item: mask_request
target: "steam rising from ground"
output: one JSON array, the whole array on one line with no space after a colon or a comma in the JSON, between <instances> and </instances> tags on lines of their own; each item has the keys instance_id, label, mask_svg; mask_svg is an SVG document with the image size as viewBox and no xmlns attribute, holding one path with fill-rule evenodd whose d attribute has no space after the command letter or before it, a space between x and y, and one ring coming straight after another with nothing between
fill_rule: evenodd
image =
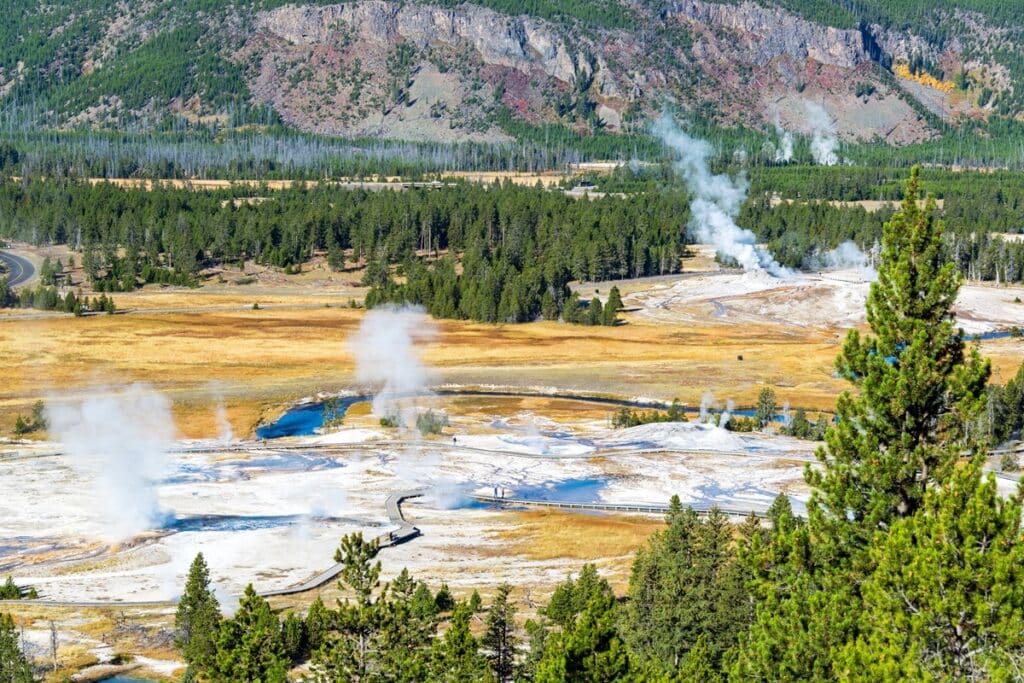
<instances>
[{"instance_id":1,"label":"steam rising from ground","mask_svg":"<svg viewBox=\"0 0 1024 683\"><path fill-rule=\"evenodd\" d=\"M793 137L791 133L783 128L777 110L774 114L773 124L777 135L779 139L778 145L775 149L775 158L776 162L788 162L792 160L794 151L794 146Z\"/></svg>"},{"instance_id":2,"label":"steam rising from ground","mask_svg":"<svg viewBox=\"0 0 1024 683\"><path fill-rule=\"evenodd\" d=\"M368 311L359 329L349 340L349 346L356 359L356 380L374 390L373 411L377 416L398 418L398 427L418 436L415 426L419 411L416 398L428 393L429 386L433 384L432 371L423 363L418 346L436 337L435 327L422 308L385 306ZM437 503L444 507L456 507L464 499L465 491L452 481L439 476L440 455L434 451L420 452L414 437L409 446L395 461L395 476L404 487L419 487L429 483Z\"/></svg>"},{"instance_id":3,"label":"steam rising from ground","mask_svg":"<svg viewBox=\"0 0 1024 683\"><path fill-rule=\"evenodd\" d=\"M852 241L845 241L832 250L825 253L821 258L825 267L837 269L856 269L860 270L864 278L871 281L876 280L877 274L868 256Z\"/></svg>"},{"instance_id":4,"label":"steam rising from ground","mask_svg":"<svg viewBox=\"0 0 1024 683\"><path fill-rule=\"evenodd\" d=\"M691 137L677 127L671 117L665 114L654 124L653 132L679 157L674 165L676 170L684 179L693 198L691 202L691 228L700 242L714 245L719 253L734 260L747 271L765 270L775 276L788 277L792 273L779 264L770 253L757 245L754 233L737 225L735 220L746 197L748 184L743 174L734 179L726 174L713 175L707 161L714 151L708 142Z\"/></svg>"},{"instance_id":5,"label":"steam rising from ground","mask_svg":"<svg viewBox=\"0 0 1024 683\"><path fill-rule=\"evenodd\" d=\"M154 482L166 474L167 454L176 432L168 400L147 385L134 384L125 388L104 391L101 395L78 402L47 401L46 413L51 433L61 443L75 470L92 485L95 498L95 510L103 529L102 536L112 541L124 540L159 525L162 517Z\"/></svg>"},{"instance_id":6,"label":"steam rising from ground","mask_svg":"<svg viewBox=\"0 0 1024 683\"><path fill-rule=\"evenodd\" d=\"M806 100L804 104L807 115L808 124L811 130L811 153L817 164L830 166L838 164L840 160L837 153L838 141L835 125L831 117L822 105Z\"/></svg>"},{"instance_id":7,"label":"steam rising from ground","mask_svg":"<svg viewBox=\"0 0 1024 683\"><path fill-rule=\"evenodd\" d=\"M431 384L431 373L421 359L416 345L433 339L436 333L434 325L421 308L408 306L386 306L371 310L365 316L359 329L349 340L348 345L356 360L356 381L374 390L373 413L379 416L400 416L406 423L409 416L402 413L397 399L424 393Z\"/></svg>"}]
</instances>

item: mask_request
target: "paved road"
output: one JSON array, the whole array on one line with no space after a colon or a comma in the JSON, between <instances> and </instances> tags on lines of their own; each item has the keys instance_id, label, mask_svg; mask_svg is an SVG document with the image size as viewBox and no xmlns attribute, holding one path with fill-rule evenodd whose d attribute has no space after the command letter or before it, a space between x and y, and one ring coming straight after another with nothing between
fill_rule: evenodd
<instances>
[{"instance_id":1,"label":"paved road","mask_svg":"<svg viewBox=\"0 0 1024 683\"><path fill-rule=\"evenodd\" d=\"M34 277L35 269L31 262L24 258L8 252L0 251L0 260L6 268L8 273L8 284L11 286L17 286L26 283Z\"/></svg>"}]
</instances>

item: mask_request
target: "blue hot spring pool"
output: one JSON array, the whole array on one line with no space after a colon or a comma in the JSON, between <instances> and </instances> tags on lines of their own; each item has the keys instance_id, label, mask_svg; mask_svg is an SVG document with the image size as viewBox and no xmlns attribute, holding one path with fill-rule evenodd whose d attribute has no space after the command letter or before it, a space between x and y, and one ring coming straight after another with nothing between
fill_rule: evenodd
<instances>
[{"instance_id":1,"label":"blue hot spring pool","mask_svg":"<svg viewBox=\"0 0 1024 683\"><path fill-rule=\"evenodd\" d=\"M256 429L257 438L264 439L271 439L288 436L306 436L315 434L317 429L323 427L324 415L324 403L314 403L297 406L287 411L277 421ZM366 396L353 396L339 398L339 416L343 417L351 405L367 400Z\"/></svg>"},{"instance_id":2,"label":"blue hot spring pool","mask_svg":"<svg viewBox=\"0 0 1024 683\"><path fill-rule=\"evenodd\" d=\"M519 487L513 491L505 494L518 499L529 500L556 501L578 503L591 503L598 502L600 492L608 485L608 480L604 478L595 477L591 478L579 478L556 481L550 481L535 485Z\"/></svg>"}]
</instances>

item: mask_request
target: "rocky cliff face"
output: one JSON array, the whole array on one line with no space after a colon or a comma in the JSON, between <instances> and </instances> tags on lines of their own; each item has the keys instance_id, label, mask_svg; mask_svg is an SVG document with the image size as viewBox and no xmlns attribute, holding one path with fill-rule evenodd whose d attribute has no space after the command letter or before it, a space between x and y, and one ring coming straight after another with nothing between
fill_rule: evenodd
<instances>
[{"instance_id":1,"label":"rocky cliff face","mask_svg":"<svg viewBox=\"0 0 1024 683\"><path fill-rule=\"evenodd\" d=\"M570 49L565 38L545 22L525 16L508 17L478 6L466 5L451 9L373 0L364 2L321 7L287 6L261 15L258 24L260 28L295 45L325 44L343 26L350 27L362 41L386 47L405 40L422 50L441 44L451 47L470 46L486 64L513 68L527 75L537 69L566 83L574 82L577 72L589 73L590 68L583 54Z\"/></svg>"},{"instance_id":2,"label":"rocky cliff face","mask_svg":"<svg viewBox=\"0 0 1024 683\"><path fill-rule=\"evenodd\" d=\"M796 16L780 8L767 8L748 1L737 5L716 4L697 0L682 0L670 4L662 13L666 18L683 17L698 24L726 30L736 35L741 41L740 45L750 63L762 65L783 56L796 60L812 60L819 63L847 69L852 69L868 60L860 32L821 26Z\"/></svg>"},{"instance_id":3,"label":"rocky cliff face","mask_svg":"<svg viewBox=\"0 0 1024 683\"><path fill-rule=\"evenodd\" d=\"M295 125L323 132L354 134L410 134L428 139L501 136L491 124L496 106L505 105L518 117L532 122L560 121L586 129L599 124L613 131L628 129L628 111L650 112L669 103L680 111L698 109L725 122L762 125L791 108L791 125L800 131L799 103L793 104L795 91L826 105L844 137L866 139L881 137L896 143L925 139L933 133L906 100L907 95L883 80L875 62L930 54L927 42L913 35L874 27L865 33L822 26L783 9L751 2L721 4L704 0L674 0L640 18L637 30L589 30L526 16L511 17L471 4L442 9L421 3L367 0L330 6L290 5L261 14L242 54L262 66L252 74L251 90ZM414 64L397 78L391 54L401 46L414 52ZM862 110L870 106L859 93L874 92L883 113L875 126ZM338 85L332 72L358 75ZM325 116L325 105L336 112Z\"/></svg>"},{"instance_id":4,"label":"rocky cliff face","mask_svg":"<svg viewBox=\"0 0 1024 683\"><path fill-rule=\"evenodd\" d=\"M246 80L238 95L272 107L285 121L301 129L333 134L386 136L436 140L507 140L498 123L512 118L535 124L558 123L584 130L627 131L664 107L724 123L768 127L777 117L786 126L801 130L802 100L813 100L827 107L841 135L851 139L883 138L898 144L927 138L934 132L915 110L919 101L935 114L955 120L957 111L983 117L987 111L972 104L978 93L931 92L923 79L904 84L883 69L920 58L951 73L967 68L978 74L976 90L1013 91L1012 74L991 56L1018 49L1017 29L992 29L979 15L960 12L943 16L963 29L942 45L902 30L872 26L861 31L826 27L763 0L721 3L710 0L663 0L657 3L622 0L636 16L629 28L609 29L579 22L503 14L471 3L441 9L424 0L359 0L331 5L296 3L257 13L246 0L236 0L201 18L174 15L174 0L149 0L139 5L109 0L114 10L100 13L92 44L82 45L81 77L99 82L141 44L190 22L209 22L210 30L195 47L206 55L189 64L209 64L211 44L218 59L233 61ZM198 117L222 115L196 73L197 86L168 103L149 98L143 115L186 109ZM65 119L102 125L121 116L126 93L97 91L93 99L67 114ZM0 99L17 84L13 73L0 76ZM51 73L69 73L63 63L46 66ZM102 121L94 112L100 104L112 110Z\"/></svg>"}]
</instances>

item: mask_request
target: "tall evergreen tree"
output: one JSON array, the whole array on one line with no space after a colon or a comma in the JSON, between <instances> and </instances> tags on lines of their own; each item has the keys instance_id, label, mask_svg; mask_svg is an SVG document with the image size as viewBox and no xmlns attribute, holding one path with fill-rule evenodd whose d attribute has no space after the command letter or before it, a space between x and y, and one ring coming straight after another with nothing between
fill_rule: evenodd
<instances>
[{"instance_id":1,"label":"tall evergreen tree","mask_svg":"<svg viewBox=\"0 0 1024 683\"><path fill-rule=\"evenodd\" d=\"M876 569L863 585L864 607L859 616L860 636L844 648L836 665L836 675L846 680L1019 680L1024 659L1024 543L1021 536L1021 492L1008 501L999 496L994 475L983 476L981 458L957 468L947 485L927 490L922 507L915 515L896 521L889 533L876 535L870 550Z\"/></svg>"},{"instance_id":2,"label":"tall evergreen tree","mask_svg":"<svg viewBox=\"0 0 1024 683\"><path fill-rule=\"evenodd\" d=\"M318 595L307 612L305 623L305 628L308 646L311 652L316 652L324 643L333 621L333 614L326 607Z\"/></svg>"},{"instance_id":3,"label":"tall evergreen tree","mask_svg":"<svg viewBox=\"0 0 1024 683\"><path fill-rule=\"evenodd\" d=\"M818 449L819 469L807 468L805 476L812 488L807 524L786 523L772 533L772 540L749 558L757 578L754 591L759 600L756 620L743 639L729 674L738 680L767 679L801 680L831 678L838 653L858 637L859 615L863 607L862 585L874 570L879 556L866 551L876 534L885 535L901 520L917 513L931 487L948 482L958 461L980 451L979 434L967 431L983 405L989 366L974 349L966 353L962 332L956 329L952 309L960 281L942 243L943 226L935 217L934 200L919 208L920 182L916 167L907 184L902 208L885 227L877 282L872 285L866 306L873 337L850 331L836 367L854 385L858 394L846 392L837 401L838 422L826 435L826 447Z\"/></svg>"},{"instance_id":4,"label":"tall evergreen tree","mask_svg":"<svg viewBox=\"0 0 1024 683\"><path fill-rule=\"evenodd\" d=\"M613 286L609 293L608 299L604 307L602 324L606 326L613 326L617 324L618 320L618 311L623 308L623 304L620 292L617 286Z\"/></svg>"},{"instance_id":5,"label":"tall evergreen tree","mask_svg":"<svg viewBox=\"0 0 1024 683\"><path fill-rule=\"evenodd\" d=\"M336 562L343 563L338 589L356 595L354 600L346 599L338 601L338 609L331 614L334 628L327 636L323 645L313 655L314 680L327 682L336 680L363 681L368 679L378 655L376 639L384 621L383 604L374 598L374 593L379 586L381 566L375 559L379 547L375 541L366 541L360 532L344 536L335 555Z\"/></svg>"},{"instance_id":6,"label":"tall evergreen tree","mask_svg":"<svg viewBox=\"0 0 1024 683\"><path fill-rule=\"evenodd\" d=\"M777 405L776 395L773 389L769 387L763 387L760 391L758 396L756 408L756 418L761 429L774 421L776 415Z\"/></svg>"},{"instance_id":7,"label":"tall evergreen tree","mask_svg":"<svg viewBox=\"0 0 1024 683\"><path fill-rule=\"evenodd\" d=\"M175 644L181 650L186 662L193 667L204 668L210 664L216 648L216 639L221 618L218 602L211 587L209 569L202 554L199 552L191 564L184 592L178 606L175 619L175 627L176 633Z\"/></svg>"},{"instance_id":8,"label":"tall evergreen tree","mask_svg":"<svg viewBox=\"0 0 1024 683\"><path fill-rule=\"evenodd\" d=\"M751 618L752 604L744 585L744 568L736 562L732 528L724 514L716 509L703 522L691 508L683 509L678 496L673 496L666 519L668 528L652 536L646 547L637 553L629 582L629 598L623 620L623 635L633 651L669 675L675 675L683 660L702 634L709 634L710 655L716 663Z\"/></svg>"},{"instance_id":9,"label":"tall evergreen tree","mask_svg":"<svg viewBox=\"0 0 1024 683\"><path fill-rule=\"evenodd\" d=\"M708 644L708 634L701 634L684 659L677 676L674 680L680 683L720 683L723 679L714 659L712 651Z\"/></svg>"},{"instance_id":10,"label":"tall evergreen tree","mask_svg":"<svg viewBox=\"0 0 1024 683\"><path fill-rule=\"evenodd\" d=\"M499 682L503 683L512 679L514 669L517 640L514 620L516 609L514 603L508 600L512 587L506 583L498 587L497 592L488 610L485 633L481 641L492 668Z\"/></svg>"},{"instance_id":11,"label":"tall evergreen tree","mask_svg":"<svg viewBox=\"0 0 1024 683\"><path fill-rule=\"evenodd\" d=\"M470 631L470 620L473 613L471 607L466 603L459 603L455 607L449 624L444 636L435 643L432 668L433 672L432 679L444 683L488 683L494 680L494 675L486 658L480 653L480 644Z\"/></svg>"},{"instance_id":12,"label":"tall evergreen tree","mask_svg":"<svg viewBox=\"0 0 1024 683\"><path fill-rule=\"evenodd\" d=\"M12 617L8 614L0 614L0 680L4 683L30 683L34 680L31 666L24 656L19 646L19 637Z\"/></svg>"},{"instance_id":13,"label":"tall evergreen tree","mask_svg":"<svg viewBox=\"0 0 1024 683\"><path fill-rule=\"evenodd\" d=\"M845 391L837 401L838 424L827 435L827 446L817 453L824 468L809 471L809 483L816 489L811 514L837 522L841 535L859 548L864 548L871 533L890 524L894 518L912 515L920 506L928 487L949 477L952 465L965 453L976 452L978 445L966 429L982 408L990 367L975 348L965 353L965 343L952 312L961 279L943 244L944 225L937 218L933 198L921 209L919 171L915 167L908 182L900 211L885 226L877 281L872 284L867 303L867 319L874 336L863 337L855 330L850 332L837 362L837 370L857 388L857 395Z\"/></svg>"},{"instance_id":14,"label":"tall evergreen tree","mask_svg":"<svg viewBox=\"0 0 1024 683\"><path fill-rule=\"evenodd\" d=\"M438 623L436 607L433 596L423 583L417 583L404 568L399 576L386 587L376 607L380 616L379 629L373 636L374 665L380 675L389 681L415 683L429 678L432 647Z\"/></svg>"},{"instance_id":15,"label":"tall evergreen tree","mask_svg":"<svg viewBox=\"0 0 1024 683\"><path fill-rule=\"evenodd\" d=\"M235 616L222 622L216 643L216 651L212 665L207 672L210 679L216 681L246 683L282 683L286 680L289 661L281 631L281 624L265 599L257 595L251 584L246 587Z\"/></svg>"},{"instance_id":16,"label":"tall evergreen tree","mask_svg":"<svg viewBox=\"0 0 1024 683\"><path fill-rule=\"evenodd\" d=\"M537 641L545 649L536 663L533 679L539 683L559 683L563 682L594 683L625 680L631 673L631 664L628 650L618 634L616 600L609 584L598 575L595 567L589 564L584 566L577 581L569 580L559 586L545 612L559 626L559 630Z\"/></svg>"}]
</instances>

